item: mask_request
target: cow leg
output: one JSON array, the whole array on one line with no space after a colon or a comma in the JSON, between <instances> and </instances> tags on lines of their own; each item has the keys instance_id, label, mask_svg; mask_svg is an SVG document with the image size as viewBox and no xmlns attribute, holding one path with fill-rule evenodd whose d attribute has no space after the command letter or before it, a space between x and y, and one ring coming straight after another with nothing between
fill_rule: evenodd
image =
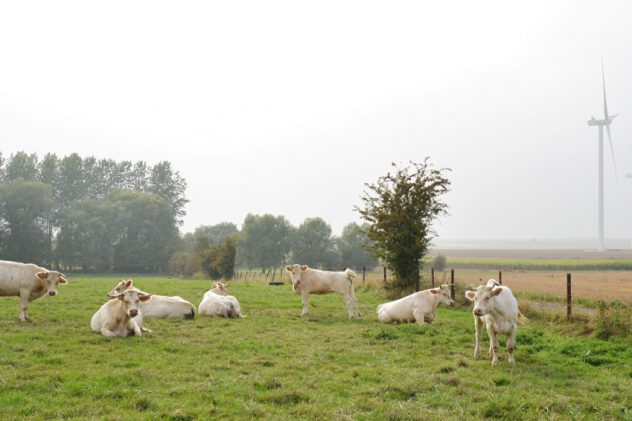
<instances>
[{"instance_id":1,"label":"cow leg","mask_svg":"<svg viewBox=\"0 0 632 421\"><path fill-rule=\"evenodd\" d=\"M422 325L426 324L425 323L425 316L424 312L416 308L413 312L413 315L417 324Z\"/></svg>"},{"instance_id":2,"label":"cow leg","mask_svg":"<svg viewBox=\"0 0 632 421\"><path fill-rule=\"evenodd\" d=\"M302 290L301 296L302 300L303 308L301 315L302 316L304 316L308 314L308 310L309 294L308 292L303 292Z\"/></svg>"},{"instance_id":3,"label":"cow leg","mask_svg":"<svg viewBox=\"0 0 632 421\"><path fill-rule=\"evenodd\" d=\"M507 343L508 359L509 363L515 363L514 357L513 356L513 352L515 348L516 327L514 326L508 336Z\"/></svg>"},{"instance_id":4,"label":"cow leg","mask_svg":"<svg viewBox=\"0 0 632 421\"><path fill-rule=\"evenodd\" d=\"M342 297L347 307L349 316L349 320L353 318L354 310L353 303L351 298L349 294L343 294Z\"/></svg>"},{"instance_id":5,"label":"cow leg","mask_svg":"<svg viewBox=\"0 0 632 421\"><path fill-rule=\"evenodd\" d=\"M117 335L106 327L102 327L101 332L102 335L110 337L116 337Z\"/></svg>"},{"instance_id":6,"label":"cow leg","mask_svg":"<svg viewBox=\"0 0 632 421\"><path fill-rule=\"evenodd\" d=\"M130 320L132 329L134 333L135 336L142 336L142 332L141 329L134 321Z\"/></svg>"},{"instance_id":7,"label":"cow leg","mask_svg":"<svg viewBox=\"0 0 632 421\"><path fill-rule=\"evenodd\" d=\"M475 341L476 339L475 346L474 357L479 359L480 353L480 346L482 334L482 328L483 322L480 317L475 316L474 318L475 324Z\"/></svg>"},{"instance_id":8,"label":"cow leg","mask_svg":"<svg viewBox=\"0 0 632 421\"><path fill-rule=\"evenodd\" d=\"M498 359L499 345L496 333L492 326L488 324L487 327L488 336L489 336L492 348L492 365L495 366L498 364Z\"/></svg>"},{"instance_id":9,"label":"cow leg","mask_svg":"<svg viewBox=\"0 0 632 421\"><path fill-rule=\"evenodd\" d=\"M29 303L30 291L26 289L21 289L20 292L20 306L19 319L22 321L27 321L28 319L27 312L27 308Z\"/></svg>"},{"instance_id":10,"label":"cow leg","mask_svg":"<svg viewBox=\"0 0 632 421\"><path fill-rule=\"evenodd\" d=\"M353 308L354 308L357 315L357 318L361 320L362 316L360 312L356 297L355 296L353 288L351 290L351 297Z\"/></svg>"}]
</instances>

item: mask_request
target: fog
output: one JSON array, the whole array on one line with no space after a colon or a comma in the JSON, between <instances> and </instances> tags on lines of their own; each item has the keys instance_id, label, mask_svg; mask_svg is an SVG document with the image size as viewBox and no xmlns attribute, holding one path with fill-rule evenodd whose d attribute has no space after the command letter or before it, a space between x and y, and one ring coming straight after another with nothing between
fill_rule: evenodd
<instances>
[{"instance_id":1,"label":"fog","mask_svg":"<svg viewBox=\"0 0 632 421\"><path fill-rule=\"evenodd\" d=\"M0 151L6 156L17 151L89 155L120 160L169 161L188 180L188 205L183 230L227 220L240 224L248 213L282 214L297 226L307 217L322 216L337 234L347 223L360 220L353 207L359 204L363 187L388 171L392 162L422 161L427 155L436 166L451 168L452 191L445 197L451 212L436 226L439 238L484 239L594 238L597 234L597 128L585 124L590 117L603 118L600 58L604 59L609 112L620 114L611 125L619 182L617 186L609 149L605 143L606 238L632 238L632 179L624 176L632 167L632 2L538 1L525 3L452 1L440 2L186 2L22 2L0 5Z\"/></svg>"}]
</instances>

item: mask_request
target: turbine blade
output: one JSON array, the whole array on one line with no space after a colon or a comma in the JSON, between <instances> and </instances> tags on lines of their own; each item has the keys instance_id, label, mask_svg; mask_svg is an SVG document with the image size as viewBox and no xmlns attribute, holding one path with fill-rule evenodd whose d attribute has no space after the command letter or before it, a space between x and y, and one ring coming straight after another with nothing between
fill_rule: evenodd
<instances>
[{"instance_id":1,"label":"turbine blade","mask_svg":"<svg viewBox=\"0 0 632 421\"><path fill-rule=\"evenodd\" d=\"M606 126L610 147L613 164L617 186L619 187L618 173L617 170L614 152L610 129L610 125L608 123Z\"/></svg>"},{"instance_id":2,"label":"turbine blade","mask_svg":"<svg viewBox=\"0 0 632 421\"><path fill-rule=\"evenodd\" d=\"M603 64L603 59L601 60L602 70L602 84L603 88L604 106L604 118L607 122L609 118L608 115L607 103L606 96L605 77L605 76Z\"/></svg>"}]
</instances>

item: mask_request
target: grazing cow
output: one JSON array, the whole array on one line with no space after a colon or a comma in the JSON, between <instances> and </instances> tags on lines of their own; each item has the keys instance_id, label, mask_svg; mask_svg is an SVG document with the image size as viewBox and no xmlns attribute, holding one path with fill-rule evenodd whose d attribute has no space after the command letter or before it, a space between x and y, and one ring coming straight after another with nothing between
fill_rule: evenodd
<instances>
[{"instance_id":1,"label":"grazing cow","mask_svg":"<svg viewBox=\"0 0 632 421\"><path fill-rule=\"evenodd\" d=\"M91 320L91 327L92 331L100 333L105 336L120 337L125 337L133 335L142 336L141 327L132 319L141 313L140 303L151 300L151 295L143 292L135 288L130 288L120 292L112 294L112 298L100 307L98 311L94 314Z\"/></svg>"},{"instance_id":2,"label":"grazing cow","mask_svg":"<svg viewBox=\"0 0 632 421\"><path fill-rule=\"evenodd\" d=\"M212 289L206 292L198 308L198 312L200 315L211 316L216 316L230 318L244 318L241 314L239 301L233 296L229 295L225 285L220 282L215 282Z\"/></svg>"},{"instance_id":3,"label":"grazing cow","mask_svg":"<svg viewBox=\"0 0 632 421\"><path fill-rule=\"evenodd\" d=\"M141 302L142 315L139 314L140 321L139 325L142 329L142 318L157 318L161 319L168 318L180 318L193 319L195 315L195 306L191 303L178 296L165 296L152 294L152 299L145 302ZM133 280L120 281L108 294L108 297L114 298L113 294L122 292L129 288L133 287Z\"/></svg>"},{"instance_id":4,"label":"grazing cow","mask_svg":"<svg viewBox=\"0 0 632 421\"><path fill-rule=\"evenodd\" d=\"M0 296L16 296L20 297L20 305L19 320L24 321L28 320L27 312L27 308L30 302L47 294L54 297L57 293L57 284L68 284L67 278L62 273L55 271L50 271L46 269L30 263L26 264L17 262L7 261L0 260Z\"/></svg>"},{"instance_id":5,"label":"grazing cow","mask_svg":"<svg viewBox=\"0 0 632 421\"><path fill-rule=\"evenodd\" d=\"M480 355L480 346L483 322L485 323L490 342L489 351L492 355L492 365L497 365L498 359L499 344L497 338L497 334L507 335L507 350L509 355L508 359L511 364L515 362L513 355L518 319L524 324L529 320L519 311L517 301L508 287L499 285L495 280L490 279L486 285L477 287L476 291L466 291L465 295L467 299L474 302L473 312L475 321L476 341L474 354L477 359Z\"/></svg>"},{"instance_id":6,"label":"grazing cow","mask_svg":"<svg viewBox=\"0 0 632 421\"><path fill-rule=\"evenodd\" d=\"M308 315L308 308L309 294L326 294L332 292L336 292L342 295L342 297L348 309L349 317L351 319L355 313L359 320L361 315L354 292L353 283L353 279L356 275L352 270L348 269L341 272L334 272L312 269L305 265L293 264L285 268L290 274L294 292L302 298L303 309L301 316Z\"/></svg>"},{"instance_id":7,"label":"grazing cow","mask_svg":"<svg viewBox=\"0 0 632 421\"><path fill-rule=\"evenodd\" d=\"M440 303L453 306L454 302L451 298L451 291L449 286L444 284L439 287L417 292L400 299L377 306L378 320L383 323L400 322L410 322L415 321L422 326L425 322L432 323L435 317L437 308Z\"/></svg>"}]
</instances>

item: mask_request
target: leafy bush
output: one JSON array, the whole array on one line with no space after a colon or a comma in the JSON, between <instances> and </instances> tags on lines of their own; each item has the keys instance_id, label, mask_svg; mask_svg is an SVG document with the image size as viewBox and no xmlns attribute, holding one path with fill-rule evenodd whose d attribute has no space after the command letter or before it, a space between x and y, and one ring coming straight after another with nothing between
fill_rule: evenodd
<instances>
[{"instance_id":1,"label":"leafy bush","mask_svg":"<svg viewBox=\"0 0 632 421\"><path fill-rule=\"evenodd\" d=\"M433 268L438 271L445 271L445 270L447 266L447 258L440 254L434 258L432 264L432 268Z\"/></svg>"}]
</instances>

